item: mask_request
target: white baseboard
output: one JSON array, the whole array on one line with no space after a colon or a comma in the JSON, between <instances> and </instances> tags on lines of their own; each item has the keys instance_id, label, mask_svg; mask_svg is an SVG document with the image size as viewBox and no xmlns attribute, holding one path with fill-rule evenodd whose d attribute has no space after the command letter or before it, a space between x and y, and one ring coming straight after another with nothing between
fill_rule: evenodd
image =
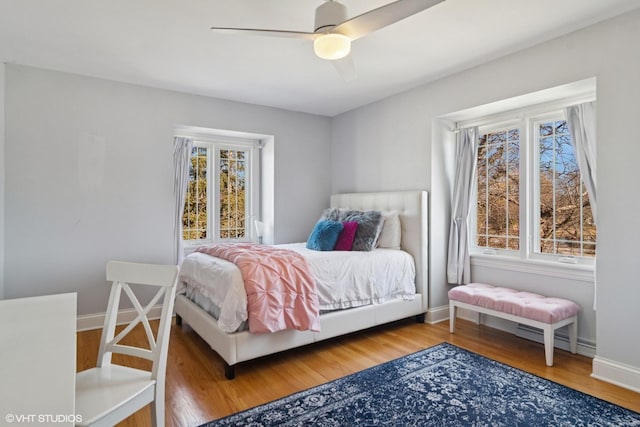
<instances>
[{"instance_id":1,"label":"white baseboard","mask_svg":"<svg viewBox=\"0 0 640 427\"><path fill-rule=\"evenodd\" d=\"M543 331L541 330L524 325L518 325L516 331L516 335L520 337L544 344L544 338ZM577 353L590 358L594 358L596 352L596 348L594 344L578 338ZM554 347L567 351L570 351L570 347L568 335L556 332L554 340Z\"/></svg>"},{"instance_id":2,"label":"white baseboard","mask_svg":"<svg viewBox=\"0 0 640 427\"><path fill-rule=\"evenodd\" d=\"M106 313L94 313L96 314L83 315L77 316L77 331L83 331L96 329L100 329L103 327ZM117 320L117 324L127 323L133 320L137 315L137 311L133 308L119 311ZM158 306L152 307L148 315L148 319L159 319L161 314L162 306L160 305L156 305Z\"/></svg>"},{"instance_id":3,"label":"white baseboard","mask_svg":"<svg viewBox=\"0 0 640 427\"><path fill-rule=\"evenodd\" d=\"M425 323L433 324L448 320L449 318L449 305L444 306L436 307L428 309L425 319Z\"/></svg>"},{"instance_id":4,"label":"white baseboard","mask_svg":"<svg viewBox=\"0 0 640 427\"><path fill-rule=\"evenodd\" d=\"M636 392L640 393L640 370L636 368L597 356L595 355L592 366L592 377Z\"/></svg>"},{"instance_id":5,"label":"white baseboard","mask_svg":"<svg viewBox=\"0 0 640 427\"><path fill-rule=\"evenodd\" d=\"M463 319L472 322L476 324L481 324L481 313L474 311L469 310L462 308L457 308L457 318ZM513 333L513 331L500 327L496 326L492 324L491 325L487 325L498 329L507 331ZM449 308L447 305L447 309Z\"/></svg>"},{"instance_id":6,"label":"white baseboard","mask_svg":"<svg viewBox=\"0 0 640 427\"><path fill-rule=\"evenodd\" d=\"M458 308L458 318L464 319L473 322L477 324L481 323L493 328L514 334L519 337L544 344L544 336L542 330L534 328L491 316L481 315L477 312ZM595 343L582 339L578 337L577 353L584 356L594 358L596 351ZM556 332L554 342L554 347L564 350L570 351L568 335Z\"/></svg>"}]
</instances>

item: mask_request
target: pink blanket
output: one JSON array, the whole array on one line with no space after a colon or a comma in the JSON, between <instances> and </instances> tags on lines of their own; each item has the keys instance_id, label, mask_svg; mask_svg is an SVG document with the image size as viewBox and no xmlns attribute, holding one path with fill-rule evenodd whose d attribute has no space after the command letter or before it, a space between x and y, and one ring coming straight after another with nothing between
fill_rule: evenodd
<instances>
[{"instance_id":1,"label":"pink blanket","mask_svg":"<svg viewBox=\"0 0 640 427\"><path fill-rule=\"evenodd\" d=\"M298 253L291 250L247 243L224 243L197 248L197 251L235 263L241 271L247 295L249 330L253 333L266 333L289 329L319 331L319 305L315 282L309 270L306 260Z\"/></svg>"}]
</instances>

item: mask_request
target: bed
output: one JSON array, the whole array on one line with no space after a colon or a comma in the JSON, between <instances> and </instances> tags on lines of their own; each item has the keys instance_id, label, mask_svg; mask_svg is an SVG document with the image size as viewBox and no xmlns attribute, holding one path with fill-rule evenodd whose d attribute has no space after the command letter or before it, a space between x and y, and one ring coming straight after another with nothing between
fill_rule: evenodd
<instances>
[{"instance_id":1,"label":"bed","mask_svg":"<svg viewBox=\"0 0 640 427\"><path fill-rule=\"evenodd\" d=\"M265 334L255 334L246 330L230 333L226 332L218 325L218 321L184 294L178 295L175 302L176 322L179 326L185 322L225 361L225 376L229 379L234 378L236 364L271 354L398 320L415 316L419 321L423 321L428 307L428 194L424 191L401 191L399 192L349 193L331 195L329 207L363 210L397 211L400 220L401 238L401 249L412 256L415 267L415 296L411 299L394 299L362 306L324 312L320 316L320 330L316 332L312 331L287 330Z\"/></svg>"}]
</instances>

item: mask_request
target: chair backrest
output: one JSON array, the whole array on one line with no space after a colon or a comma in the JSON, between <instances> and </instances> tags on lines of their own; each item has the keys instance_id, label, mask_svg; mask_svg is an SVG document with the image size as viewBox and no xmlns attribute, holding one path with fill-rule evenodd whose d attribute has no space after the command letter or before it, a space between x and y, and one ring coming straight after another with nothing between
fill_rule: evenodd
<instances>
[{"instance_id":1,"label":"chair backrest","mask_svg":"<svg viewBox=\"0 0 640 427\"><path fill-rule=\"evenodd\" d=\"M175 265L160 265L110 261L107 265L106 270L107 280L112 282L111 291L99 350L97 363L99 367L104 367L110 363L113 352L151 360L153 364L152 373L152 378L158 380L158 374L163 379L165 371L172 314L179 268ZM122 291L127 295L137 312L137 316L122 330L115 337L115 332ZM143 325L150 348L136 347L118 343L138 324ZM129 284L136 284L157 288L156 294L147 305L143 307ZM150 311L162 298L162 309L156 338L149 324L148 316Z\"/></svg>"}]
</instances>

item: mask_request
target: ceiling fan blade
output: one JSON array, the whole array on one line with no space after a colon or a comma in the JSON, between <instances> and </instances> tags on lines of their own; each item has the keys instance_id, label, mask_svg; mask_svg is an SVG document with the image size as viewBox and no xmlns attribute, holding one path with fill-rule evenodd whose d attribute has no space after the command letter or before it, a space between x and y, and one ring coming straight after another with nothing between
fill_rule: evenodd
<instances>
[{"instance_id":1,"label":"ceiling fan blade","mask_svg":"<svg viewBox=\"0 0 640 427\"><path fill-rule=\"evenodd\" d=\"M355 79L357 76L355 65L352 55L348 53L348 55L340 59L330 61L334 66L341 77L345 82L349 82Z\"/></svg>"},{"instance_id":2,"label":"ceiling fan blade","mask_svg":"<svg viewBox=\"0 0 640 427\"><path fill-rule=\"evenodd\" d=\"M353 41L375 31L413 15L429 8L445 0L398 0L359 15L344 22L335 27L331 32L342 34L348 37Z\"/></svg>"},{"instance_id":3,"label":"ceiling fan blade","mask_svg":"<svg viewBox=\"0 0 640 427\"><path fill-rule=\"evenodd\" d=\"M211 31L215 33L222 34L259 35L280 37L302 39L314 40L320 36L321 34L307 32L274 30L264 29L235 28L211 27Z\"/></svg>"}]
</instances>

